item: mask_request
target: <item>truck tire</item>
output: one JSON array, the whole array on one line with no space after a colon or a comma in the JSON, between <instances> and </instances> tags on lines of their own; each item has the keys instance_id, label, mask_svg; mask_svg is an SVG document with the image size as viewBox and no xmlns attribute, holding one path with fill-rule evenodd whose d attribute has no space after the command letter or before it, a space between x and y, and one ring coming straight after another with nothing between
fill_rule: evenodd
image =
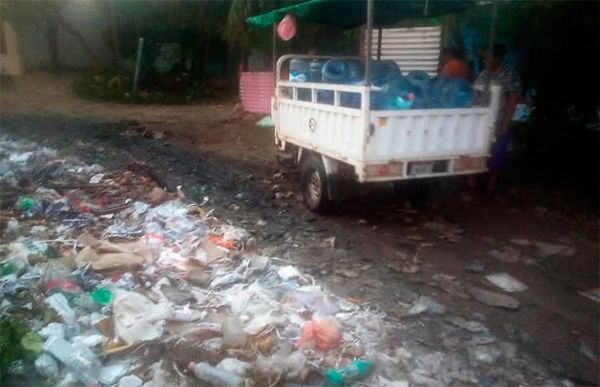
<instances>
[{"instance_id":1,"label":"truck tire","mask_svg":"<svg viewBox=\"0 0 600 387\"><path fill-rule=\"evenodd\" d=\"M305 158L302 164L301 183L303 200L307 208L314 212L326 212L330 210L332 206L332 202L329 197L328 183L328 178L321 159L317 154L312 154Z\"/></svg>"},{"instance_id":2,"label":"truck tire","mask_svg":"<svg viewBox=\"0 0 600 387\"><path fill-rule=\"evenodd\" d=\"M410 201L414 206L419 207L424 205L429 197L431 189L430 182L427 180L418 179L420 180L397 181L393 183L394 194L396 198Z\"/></svg>"}]
</instances>

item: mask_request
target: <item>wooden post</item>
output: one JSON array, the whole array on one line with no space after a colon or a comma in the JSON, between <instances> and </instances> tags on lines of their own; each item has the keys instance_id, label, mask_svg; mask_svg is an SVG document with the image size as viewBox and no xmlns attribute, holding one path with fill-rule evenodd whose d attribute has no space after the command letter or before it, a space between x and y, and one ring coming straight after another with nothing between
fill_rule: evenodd
<instances>
[{"instance_id":1,"label":"wooden post","mask_svg":"<svg viewBox=\"0 0 600 387\"><path fill-rule=\"evenodd\" d=\"M377 60L380 61L381 59L382 41L382 27L378 28L378 32L377 51Z\"/></svg>"},{"instance_id":2,"label":"wooden post","mask_svg":"<svg viewBox=\"0 0 600 387\"><path fill-rule=\"evenodd\" d=\"M114 54L114 62L116 72L118 89L121 91L122 89L122 85L120 69L119 62L120 55L119 50L119 44L117 26L114 9L114 0L109 0L108 5L110 16L111 22L111 26Z\"/></svg>"},{"instance_id":3,"label":"wooden post","mask_svg":"<svg viewBox=\"0 0 600 387\"><path fill-rule=\"evenodd\" d=\"M143 38L139 38L138 43L136 58L136 63L135 67L133 83L132 88L132 94L134 95L137 93L142 59L144 40Z\"/></svg>"},{"instance_id":4,"label":"wooden post","mask_svg":"<svg viewBox=\"0 0 600 387\"><path fill-rule=\"evenodd\" d=\"M489 38L488 43L488 54L493 57L494 55L494 44L495 40L496 30L498 11L498 1L494 0L493 4L492 13L492 18L491 22ZM486 64L485 71L488 72L488 76L485 85L485 91L486 95L488 94L490 87L491 76L489 78L489 59Z\"/></svg>"},{"instance_id":5,"label":"wooden post","mask_svg":"<svg viewBox=\"0 0 600 387\"><path fill-rule=\"evenodd\" d=\"M371 80L371 62L372 40L373 18L373 0L367 0L367 11L366 30L365 61L365 77L364 86L370 86Z\"/></svg>"}]
</instances>

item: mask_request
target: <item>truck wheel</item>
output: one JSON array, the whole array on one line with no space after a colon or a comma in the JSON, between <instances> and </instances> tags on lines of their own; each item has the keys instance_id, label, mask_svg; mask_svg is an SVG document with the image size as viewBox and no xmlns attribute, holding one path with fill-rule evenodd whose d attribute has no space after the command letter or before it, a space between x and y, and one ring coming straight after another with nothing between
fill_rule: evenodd
<instances>
[{"instance_id":1,"label":"truck wheel","mask_svg":"<svg viewBox=\"0 0 600 387\"><path fill-rule=\"evenodd\" d=\"M329 198L328 191L328 180L322 161L319 156L313 154L307 157L302 164L302 194L304 203L309 210L316 212L326 212L332 208L332 202Z\"/></svg>"},{"instance_id":2,"label":"truck wheel","mask_svg":"<svg viewBox=\"0 0 600 387\"><path fill-rule=\"evenodd\" d=\"M394 193L397 198L410 201L416 207L423 206L426 202L429 196L431 188L429 180L409 180L407 181L397 181L393 183Z\"/></svg>"}]
</instances>

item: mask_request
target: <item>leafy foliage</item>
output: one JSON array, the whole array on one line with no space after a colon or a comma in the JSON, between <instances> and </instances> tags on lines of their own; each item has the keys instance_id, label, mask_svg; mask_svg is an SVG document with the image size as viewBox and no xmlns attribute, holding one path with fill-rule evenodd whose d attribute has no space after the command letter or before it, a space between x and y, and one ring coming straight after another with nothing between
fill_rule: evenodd
<instances>
[{"instance_id":1,"label":"leafy foliage","mask_svg":"<svg viewBox=\"0 0 600 387\"><path fill-rule=\"evenodd\" d=\"M534 100L536 107L534 118L539 126L563 127L582 126L586 122L597 119L599 102L598 87L600 83L599 74L599 3L583 1L554 1L533 0L524 2L500 2L497 21L496 40L506 44L510 51L505 61L520 74L525 89L535 90ZM491 23L491 6L473 8L462 14L451 17L450 24L453 43L471 50L471 60L480 61L478 55L487 41Z\"/></svg>"}]
</instances>

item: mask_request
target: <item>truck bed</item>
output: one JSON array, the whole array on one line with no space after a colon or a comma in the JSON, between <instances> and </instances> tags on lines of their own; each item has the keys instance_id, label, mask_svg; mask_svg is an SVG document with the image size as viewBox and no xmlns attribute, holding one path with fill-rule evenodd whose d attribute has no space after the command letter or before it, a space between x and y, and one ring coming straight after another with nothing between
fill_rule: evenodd
<instances>
[{"instance_id":1,"label":"truck bed","mask_svg":"<svg viewBox=\"0 0 600 387\"><path fill-rule=\"evenodd\" d=\"M364 86L339 85L316 83L300 83L280 81L277 86L277 96L274 100L273 112L276 128L276 137L284 143L291 143L354 166L359 181L381 181L483 172L486 168L485 160L489 153L499 96L499 89L493 86L490 106L452 109L370 110L362 101L369 101L369 89ZM340 107L340 94L346 92L361 94L361 108ZM325 91L335 94L332 104L316 102L318 93ZM298 95L309 96L311 100L299 100ZM422 167L412 167L418 164Z\"/></svg>"}]
</instances>

